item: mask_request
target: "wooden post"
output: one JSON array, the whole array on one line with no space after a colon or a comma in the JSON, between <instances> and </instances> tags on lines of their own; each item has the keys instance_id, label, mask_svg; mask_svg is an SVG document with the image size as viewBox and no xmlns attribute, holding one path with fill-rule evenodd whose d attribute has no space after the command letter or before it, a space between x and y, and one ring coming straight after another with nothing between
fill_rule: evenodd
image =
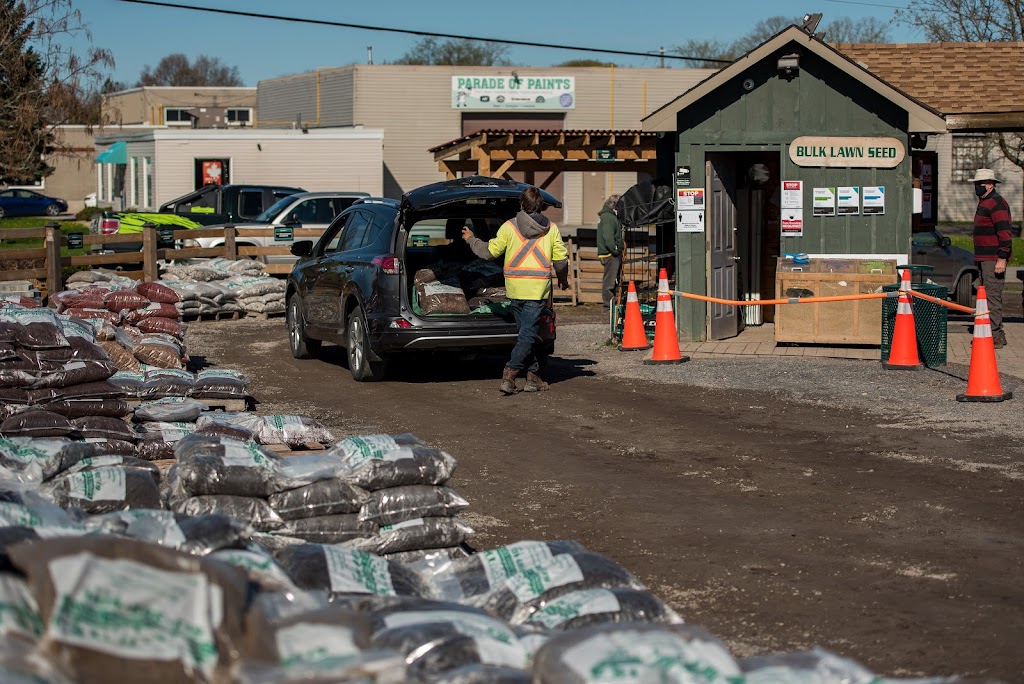
<instances>
[{"instance_id":1,"label":"wooden post","mask_svg":"<svg viewBox=\"0 0 1024 684\"><path fill-rule=\"evenodd\" d=\"M46 285L47 296L63 290L61 251L62 236L60 230L60 224L56 222L46 223L44 242L45 251Z\"/></svg>"},{"instance_id":2,"label":"wooden post","mask_svg":"<svg viewBox=\"0 0 1024 684\"><path fill-rule=\"evenodd\" d=\"M229 223L224 230L225 243L224 241L225 258L229 260L236 260L237 258L236 236L237 232L236 228Z\"/></svg>"},{"instance_id":3,"label":"wooden post","mask_svg":"<svg viewBox=\"0 0 1024 684\"><path fill-rule=\"evenodd\" d=\"M152 282L159 279L158 256L158 248L157 250L159 236L157 226L150 222L143 224L143 254L144 258L143 267L143 279L147 282Z\"/></svg>"}]
</instances>

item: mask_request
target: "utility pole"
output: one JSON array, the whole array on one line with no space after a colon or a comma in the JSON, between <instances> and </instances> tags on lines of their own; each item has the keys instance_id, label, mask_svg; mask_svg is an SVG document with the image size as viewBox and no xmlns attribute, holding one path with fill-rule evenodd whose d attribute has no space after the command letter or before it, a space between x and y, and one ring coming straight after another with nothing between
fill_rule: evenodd
<instances>
[{"instance_id":1,"label":"utility pole","mask_svg":"<svg viewBox=\"0 0 1024 684\"><path fill-rule=\"evenodd\" d=\"M369 65L373 65L373 47L368 45L367 50L367 64Z\"/></svg>"},{"instance_id":2,"label":"utility pole","mask_svg":"<svg viewBox=\"0 0 1024 684\"><path fill-rule=\"evenodd\" d=\"M660 68L664 69L665 67L665 48L660 46L659 51L661 56L660 59Z\"/></svg>"}]
</instances>

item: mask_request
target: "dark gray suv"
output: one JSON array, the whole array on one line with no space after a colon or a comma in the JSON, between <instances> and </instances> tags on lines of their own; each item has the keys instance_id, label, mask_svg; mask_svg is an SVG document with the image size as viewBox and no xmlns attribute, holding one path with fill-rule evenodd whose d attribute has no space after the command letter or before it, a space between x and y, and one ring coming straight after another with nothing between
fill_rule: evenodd
<instances>
[{"instance_id":1,"label":"dark gray suv","mask_svg":"<svg viewBox=\"0 0 1024 684\"><path fill-rule=\"evenodd\" d=\"M517 329L504 296L500 265L477 259L460 236L466 224L484 241L494 236L502 223L517 214L523 183L477 176L431 184L406 193L401 200L371 198L360 200L338 216L317 242L295 242L291 250L299 258L287 280L287 322L291 352L296 359L313 357L325 340L346 347L349 370L357 381L381 380L392 355L407 350L512 349ZM436 310L420 298L427 292L444 292L433 296L450 305ZM554 314L551 309L542 324L553 348ZM560 201L544 192L547 205L560 208Z\"/></svg>"}]
</instances>

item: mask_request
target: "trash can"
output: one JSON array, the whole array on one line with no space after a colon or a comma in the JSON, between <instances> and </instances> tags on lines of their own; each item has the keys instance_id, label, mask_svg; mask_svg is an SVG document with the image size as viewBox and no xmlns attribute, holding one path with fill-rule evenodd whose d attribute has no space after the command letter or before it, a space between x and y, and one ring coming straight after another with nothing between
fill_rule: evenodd
<instances>
[{"instance_id":1,"label":"trash can","mask_svg":"<svg viewBox=\"0 0 1024 684\"><path fill-rule=\"evenodd\" d=\"M922 362L929 367L935 367L947 364L948 308L917 298L912 298L912 305L916 330L918 352ZM891 351L898 303L898 297L888 297L882 300L882 323L881 362L887 362ZM912 289L939 299L948 299L948 289L931 283L912 283ZM884 292L894 292L899 290L900 284L896 283L882 287Z\"/></svg>"}]
</instances>

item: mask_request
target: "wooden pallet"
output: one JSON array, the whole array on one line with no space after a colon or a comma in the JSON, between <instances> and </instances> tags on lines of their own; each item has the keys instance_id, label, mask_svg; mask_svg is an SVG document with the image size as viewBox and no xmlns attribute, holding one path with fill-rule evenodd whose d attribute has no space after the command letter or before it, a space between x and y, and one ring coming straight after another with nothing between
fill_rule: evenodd
<instances>
[{"instance_id":1,"label":"wooden pallet","mask_svg":"<svg viewBox=\"0 0 1024 684\"><path fill-rule=\"evenodd\" d=\"M243 412L247 410L248 405L255 401L250 397L236 399L192 398L206 405L208 410L221 410L227 412ZM154 401L149 399L129 398L125 400L129 406L134 408L147 401Z\"/></svg>"},{"instance_id":2,"label":"wooden pallet","mask_svg":"<svg viewBox=\"0 0 1024 684\"><path fill-rule=\"evenodd\" d=\"M182 312L182 316L181 320L185 322L224 320L238 320L241 316L241 312L237 311L226 311L207 313L191 313L187 312Z\"/></svg>"},{"instance_id":3,"label":"wooden pallet","mask_svg":"<svg viewBox=\"0 0 1024 684\"><path fill-rule=\"evenodd\" d=\"M267 444L262 446L282 456L293 456L322 451L326 450L328 445L312 442L308 442L299 446L295 446L284 444Z\"/></svg>"},{"instance_id":4,"label":"wooden pallet","mask_svg":"<svg viewBox=\"0 0 1024 684\"><path fill-rule=\"evenodd\" d=\"M245 312L244 315L247 318L252 318L256 320L267 320L273 318L282 318L286 315L284 310L279 312L272 312L268 313L264 312Z\"/></svg>"}]
</instances>

